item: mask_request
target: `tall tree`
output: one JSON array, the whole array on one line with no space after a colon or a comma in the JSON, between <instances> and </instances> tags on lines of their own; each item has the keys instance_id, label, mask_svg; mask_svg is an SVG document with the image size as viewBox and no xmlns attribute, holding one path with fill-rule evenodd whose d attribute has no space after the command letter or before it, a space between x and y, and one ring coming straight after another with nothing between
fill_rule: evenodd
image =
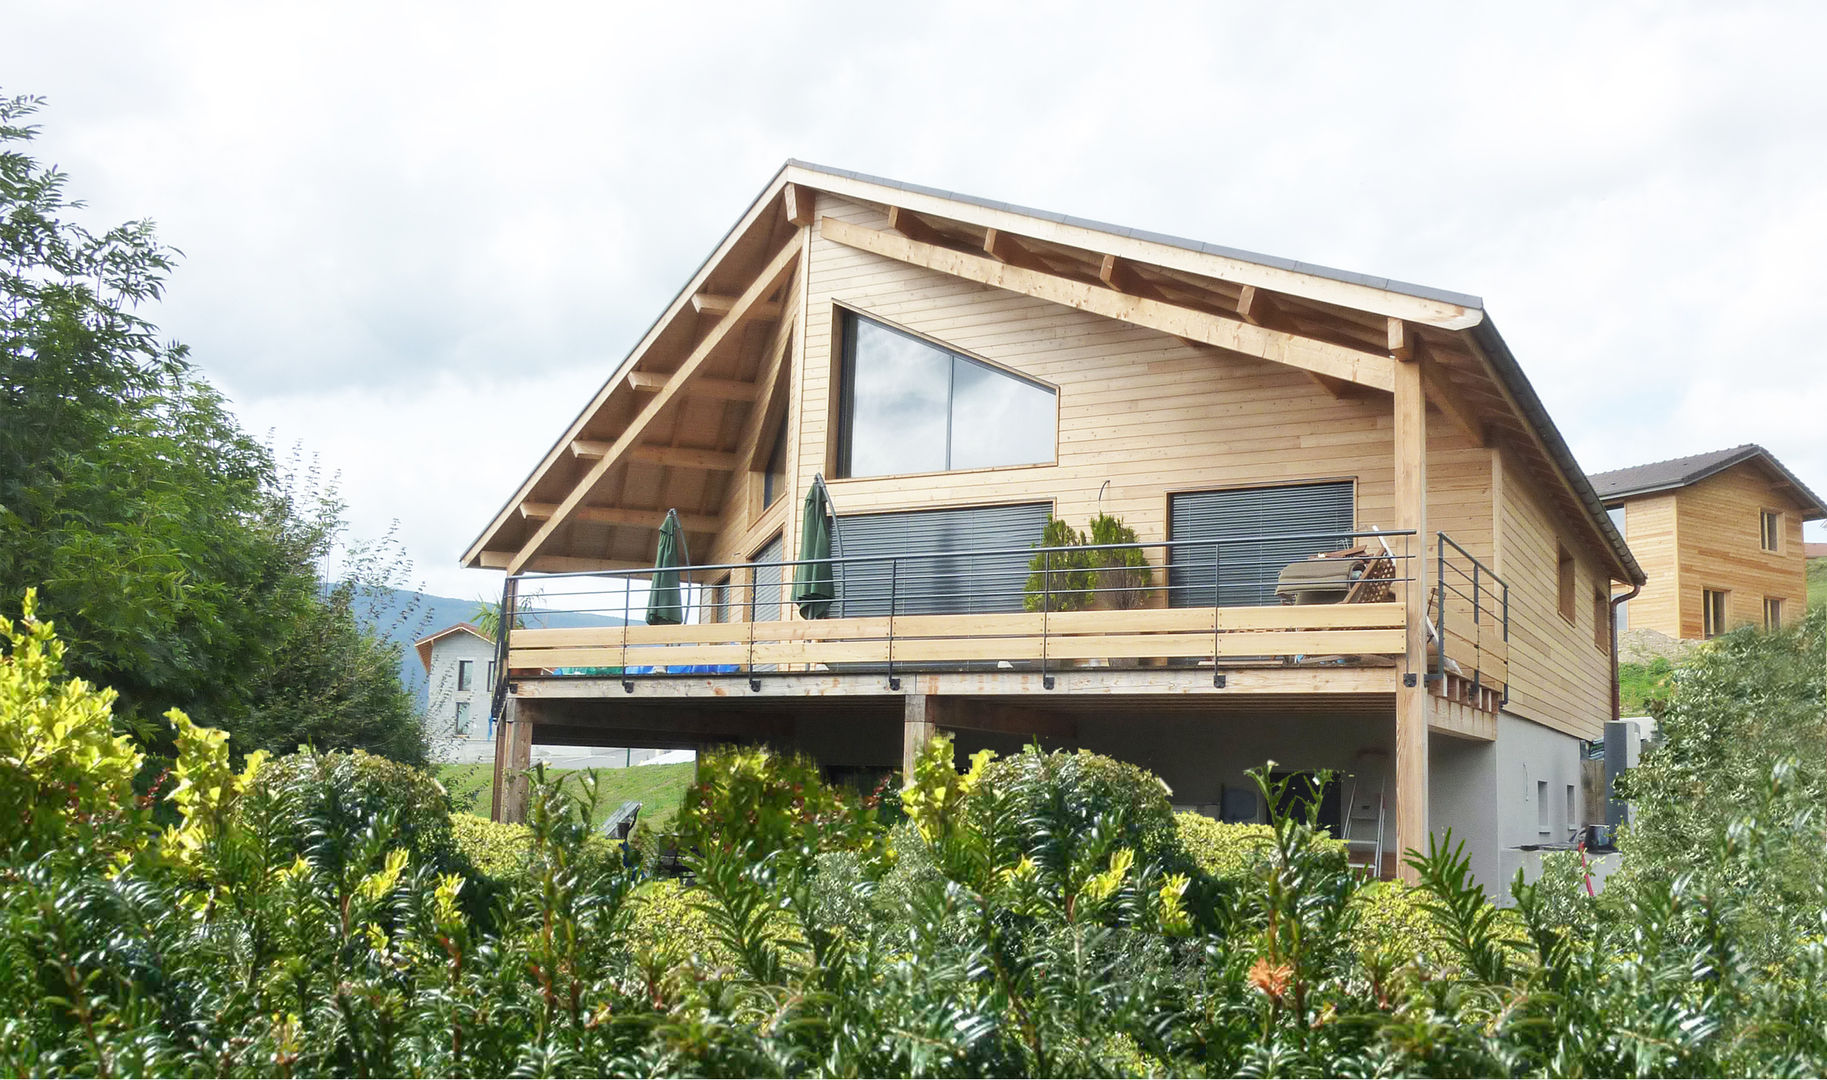
<instances>
[{"instance_id":1,"label":"tall tree","mask_svg":"<svg viewBox=\"0 0 1827 1080\"><path fill-rule=\"evenodd\" d=\"M159 299L177 253L159 242L150 221L131 222L96 235L71 218L83 205L67 197L65 175L28 156L38 98L0 96L0 604L15 610L26 587L39 587L41 615L57 622L74 673L120 691L119 716L156 746L162 712L173 706L234 733L241 750L262 745L262 731L334 745L362 745L342 712L357 706L390 717L400 709L378 706L371 693L313 692L297 682L332 643L351 662L376 644L352 645L349 605L326 605L315 570L340 529L340 504L317 491L301 499L279 476L269 451L241 431L220 394L191 369L184 346L162 341L143 309ZM307 698L315 701L315 722L297 712L283 725L256 720L256 711ZM413 758L410 741L388 736L373 744ZM368 691L400 690L391 672Z\"/></svg>"}]
</instances>

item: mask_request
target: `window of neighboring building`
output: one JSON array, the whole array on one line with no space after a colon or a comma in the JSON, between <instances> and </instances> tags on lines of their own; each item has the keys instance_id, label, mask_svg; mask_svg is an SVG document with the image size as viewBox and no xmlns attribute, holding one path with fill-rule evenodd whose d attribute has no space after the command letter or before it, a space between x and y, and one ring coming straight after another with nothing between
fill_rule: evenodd
<instances>
[{"instance_id":1,"label":"window of neighboring building","mask_svg":"<svg viewBox=\"0 0 1827 1080\"><path fill-rule=\"evenodd\" d=\"M1568 783L1565 787L1565 803L1567 828L1570 833L1578 829L1579 825L1577 807L1577 795L1575 785Z\"/></svg>"},{"instance_id":2,"label":"window of neighboring building","mask_svg":"<svg viewBox=\"0 0 1827 1080\"><path fill-rule=\"evenodd\" d=\"M467 735L470 731L470 720L471 710L469 701L462 701L455 704L455 733L459 735Z\"/></svg>"},{"instance_id":3,"label":"window of neighboring building","mask_svg":"<svg viewBox=\"0 0 1827 1080\"><path fill-rule=\"evenodd\" d=\"M487 667L487 675L485 687L492 692L497 680L496 678L497 664L496 660L489 660Z\"/></svg>"},{"instance_id":4,"label":"window of neighboring building","mask_svg":"<svg viewBox=\"0 0 1827 1080\"><path fill-rule=\"evenodd\" d=\"M1783 601L1779 598L1766 597L1763 602L1764 626L1766 630L1773 630L1780 629L1782 625L1783 609Z\"/></svg>"},{"instance_id":5,"label":"window of neighboring building","mask_svg":"<svg viewBox=\"0 0 1827 1080\"><path fill-rule=\"evenodd\" d=\"M1727 599L1728 591L1707 589L1703 591L1703 636L1708 639L1724 633L1726 627Z\"/></svg>"},{"instance_id":6,"label":"window of neighboring building","mask_svg":"<svg viewBox=\"0 0 1827 1080\"><path fill-rule=\"evenodd\" d=\"M1604 592L1594 590L1593 599L1594 623L1594 644L1602 651L1610 651L1609 599Z\"/></svg>"},{"instance_id":7,"label":"window of neighboring building","mask_svg":"<svg viewBox=\"0 0 1827 1080\"><path fill-rule=\"evenodd\" d=\"M1549 788L1546 780L1536 781L1536 796L1538 812L1538 832L1542 834L1551 834L1553 830L1552 813L1549 800Z\"/></svg>"},{"instance_id":8,"label":"window of neighboring building","mask_svg":"<svg viewBox=\"0 0 1827 1080\"><path fill-rule=\"evenodd\" d=\"M1055 389L851 313L844 313L837 475L847 477L866 477L1045 463L1054 461L1057 414Z\"/></svg>"},{"instance_id":9,"label":"window of neighboring building","mask_svg":"<svg viewBox=\"0 0 1827 1080\"><path fill-rule=\"evenodd\" d=\"M1779 552L1781 548L1782 514L1776 511L1764 510L1760 512L1760 536L1762 550L1770 552Z\"/></svg>"},{"instance_id":10,"label":"window of neighboring building","mask_svg":"<svg viewBox=\"0 0 1827 1080\"><path fill-rule=\"evenodd\" d=\"M1557 563L1559 610L1562 617L1572 624L1576 619L1576 565L1573 555L1563 546L1557 544Z\"/></svg>"},{"instance_id":11,"label":"window of neighboring building","mask_svg":"<svg viewBox=\"0 0 1827 1080\"><path fill-rule=\"evenodd\" d=\"M457 691L466 691L472 689L474 660L458 660L457 677Z\"/></svg>"}]
</instances>

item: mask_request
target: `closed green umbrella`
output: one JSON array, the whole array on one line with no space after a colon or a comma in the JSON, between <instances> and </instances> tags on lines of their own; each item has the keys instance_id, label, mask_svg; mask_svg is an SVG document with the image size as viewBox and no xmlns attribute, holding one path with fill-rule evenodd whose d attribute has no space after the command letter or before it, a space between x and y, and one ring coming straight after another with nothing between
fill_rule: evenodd
<instances>
[{"instance_id":1,"label":"closed green umbrella","mask_svg":"<svg viewBox=\"0 0 1827 1080\"><path fill-rule=\"evenodd\" d=\"M684 532L675 508L668 512L660 529L658 547L654 565L658 568L652 575L646 618L647 625L675 625L684 623L685 607L681 593L679 571L673 568L688 565L689 561Z\"/></svg>"},{"instance_id":2,"label":"closed green umbrella","mask_svg":"<svg viewBox=\"0 0 1827 1080\"><path fill-rule=\"evenodd\" d=\"M832 551L832 531L830 504L821 476L807 492L802 513L802 530L798 556L799 560L830 560ZM795 569L792 599L797 603L801 617L808 619L819 619L827 617L836 594L831 563L827 561L800 562Z\"/></svg>"}]
</instances>

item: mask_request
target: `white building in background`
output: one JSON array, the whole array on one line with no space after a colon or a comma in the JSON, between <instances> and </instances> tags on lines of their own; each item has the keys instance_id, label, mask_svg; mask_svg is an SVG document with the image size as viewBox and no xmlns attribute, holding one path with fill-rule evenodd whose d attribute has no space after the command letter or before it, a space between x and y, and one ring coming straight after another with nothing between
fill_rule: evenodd
<instances>
[{"instance_id":1,"label":"white building in background","mask_svg":"<svg viewBox=\"0 0 1827 1080\"><path fill-rule=\"evenodd\" d=\"M496 679L497 650L494 640L470 623L457 623L413 643L427 674L427 706L424 718L433 760L452 763L494 761L494 718L491 714L492 692ZM613 768L646 763L663 753L655 748L544 746L534 747L534 760L569 768Z\"/></svg>"}]
</instances>

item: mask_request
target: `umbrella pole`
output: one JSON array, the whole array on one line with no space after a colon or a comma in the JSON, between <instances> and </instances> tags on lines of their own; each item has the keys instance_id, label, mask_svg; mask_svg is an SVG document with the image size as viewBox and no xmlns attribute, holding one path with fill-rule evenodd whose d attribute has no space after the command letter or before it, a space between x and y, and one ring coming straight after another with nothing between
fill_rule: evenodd
<instances>
[{"instance_id":1,"label":"umbrella pole","mask_svg":"<svg viewBox=\"0 0 1827 1080\"><path fill-rule=\"evenodd\" d=\"M814 478L813 485L823 493L824 500L828 508L831 522L831 534L834 577L841 574L842 563L836 560L841 559L841 536L838 516L826 482L821 472L816 472ZM843 617L846 612L847 590L837 588L838 616Z\"/></svg>"}]
</instances>

